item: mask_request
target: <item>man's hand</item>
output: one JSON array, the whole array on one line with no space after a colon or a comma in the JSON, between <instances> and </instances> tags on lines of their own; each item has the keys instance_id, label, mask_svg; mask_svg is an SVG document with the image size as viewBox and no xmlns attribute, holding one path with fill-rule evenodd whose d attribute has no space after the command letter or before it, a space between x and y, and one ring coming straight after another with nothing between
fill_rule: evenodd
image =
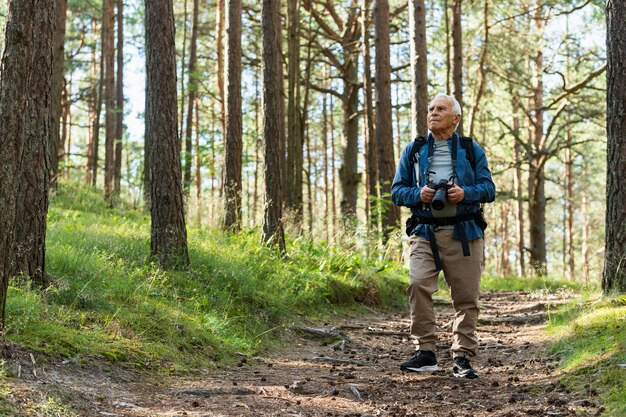
<instances>
[{"instance_id":1,"label":"man's hand","mask_svg":"<svg viewBox=\"0 0 626 417\"><path fill-rule=\"evenodd\" d=\"M464 191L462 188L455 184L447 192L448 201L452 203L458 203L464 200ZM449 185L453 185L450 182Z\"/></svg>"},{"instance_id":2,"label":"man's hand","mask_svg":"<svg viewBox=\"0 0 626 417\"><path fill-rule=\"evenodd\" d=\"M420 198L422 202L423 203L431 203L433 198L435 194L435 190L426 185L427 186L422 187L420 194Z\"/></svg>"}]
</instances>

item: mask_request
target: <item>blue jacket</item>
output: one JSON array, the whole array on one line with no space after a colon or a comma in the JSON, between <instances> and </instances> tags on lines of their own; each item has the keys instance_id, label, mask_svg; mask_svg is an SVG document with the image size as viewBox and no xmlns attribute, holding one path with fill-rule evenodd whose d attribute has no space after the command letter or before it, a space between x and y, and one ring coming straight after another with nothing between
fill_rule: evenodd
<instances>
[{"instance_id":1,"label":"blue jacket","mask_svg":"<svg viewBox=\"0 0 626 417\"><path fill-rule=\"evenodd\" d=\"M493 182L484 150L474 141L472 142L474 149L476 171L474 172L467 158L465 149L461 146L459 135L455 132L448 140L448 147L452 150L452 140L457 140L457 161L456 170L457 178L456 182L464 191L464 200L457 204L457 214L476 213L480 211L480 203L486 203L495 201L496 188ZM419 149L419 185L416 180L414 162L410 161L413 145L413 141L406 146L401 155L391 189L391 198L396 205L409 207L413 213L421 217L433 217L428 207L421 202L420 195L421 189L427 182L427 172L429 171L428 142ZM454 239L460 239L458 227L463 227L468 241L484 236L483 233L473 220L467 220L456 225L453 235ZM411 233L429 240L430 229L428 225L418 224ZM433 140L432 136L429 132L428 141Z\"/></svg>"}]
</instances>

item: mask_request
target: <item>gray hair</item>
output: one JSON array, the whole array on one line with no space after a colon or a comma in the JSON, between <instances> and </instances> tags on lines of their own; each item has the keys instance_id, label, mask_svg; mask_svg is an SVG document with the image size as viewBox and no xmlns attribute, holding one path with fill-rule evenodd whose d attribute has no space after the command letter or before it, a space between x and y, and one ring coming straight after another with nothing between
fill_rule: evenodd
<instances>
[{"instance_id":1,"label":"gray hair","mask_svg":"<svg viewBox=\"0 0 626 417\"><path fill-rule=\"evenodd\" d=\"M445 98L452 102L452 113L455 115L461 115L462 113L461 107L458 101L452 96L441 93L439 93L433 98L431 102L435 100L437 98Z\"/></svg>"}]
</instances>

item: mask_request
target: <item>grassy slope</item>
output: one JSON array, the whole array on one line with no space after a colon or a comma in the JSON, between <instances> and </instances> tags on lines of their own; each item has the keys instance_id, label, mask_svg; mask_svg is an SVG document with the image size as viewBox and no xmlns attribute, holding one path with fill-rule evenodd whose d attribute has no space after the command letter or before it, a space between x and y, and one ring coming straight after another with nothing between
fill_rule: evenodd
<instances>
[{"instance_id":1,"label":"grassy slope","mask_svg":"<svg viewBox=\"0 0 626 417\"><path fill-rule=\"evenodd\" d=\"M53 198L49 216L47 244L47 267L54 284L42 294L30 288L26 280L15 280L10 287L7 306L7 338L10 342L53 356L81 358L103 358L126 365L181 371L208 365L211 360L226 360L236 352L251 354L268 347L282 327L302 316L327 314L337 308L351 308L359 304L388 307L403 301L404 272L376 260L368 259L351 249L333 250L324 245L301 241L291 242L288 256L280 257L271 250L260 246L257 232L228 236L218 231L193 228L189 229L189 247L192 266L186 271L163 271L149 260L149 217L130 208L107 210L99 193L62 183L59 195Z\"/></svg>"},{"instance_id":2,"label":"grassy slope","mask_svg":"<svg viewBox=\"0 0 626 417\"><path fill-rule=\"evenodd\" d=\"M609 297L571 304L561 311L551 316L548 329L558 340L552 347L552 351L561 357L561 367L566 374L562 381L572 389L594 395L599 394L606 406L605 416L626 416L626 294L616 297Z\"/></svg>"}]
</instances>

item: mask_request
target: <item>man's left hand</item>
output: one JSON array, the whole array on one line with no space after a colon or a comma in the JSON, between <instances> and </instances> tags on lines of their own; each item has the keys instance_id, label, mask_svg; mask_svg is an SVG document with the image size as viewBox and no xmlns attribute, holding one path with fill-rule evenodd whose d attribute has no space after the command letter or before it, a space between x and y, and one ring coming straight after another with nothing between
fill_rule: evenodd
<instances>
[{"instance_id":1,"label":"man's left hand","mask_svg":"<svg viewBox=\"0 0 626 417\"><path fill-rule=\"evenodd\" d=\"M464 198L464 190L460 187L455 184L447 191L448 201L452 203L457 203L461 202Z\"/></svg>"}]
</instances>

